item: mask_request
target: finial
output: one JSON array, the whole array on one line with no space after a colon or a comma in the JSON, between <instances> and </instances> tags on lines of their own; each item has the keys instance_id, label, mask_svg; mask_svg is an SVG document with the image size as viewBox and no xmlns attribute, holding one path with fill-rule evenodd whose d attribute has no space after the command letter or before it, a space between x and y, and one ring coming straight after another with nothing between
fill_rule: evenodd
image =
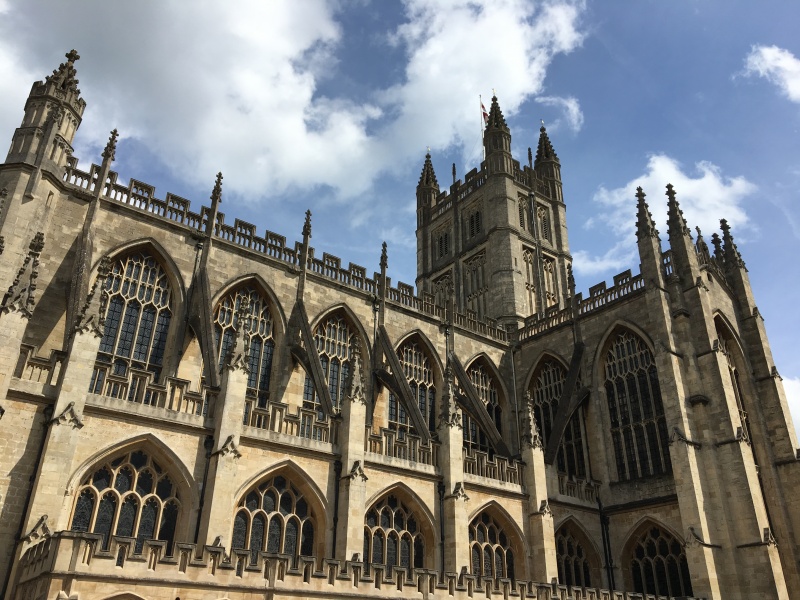
<instances>
[{"instance_id":1,"label":"finial","mask_svg":"<svg viewBox=\"0 0 800 600\"><path fill-rule=\"evenodd\" d=\"M666 196L667 194L669 200L671 201L675 201L675 193L673 185L669 182L666 186L667 191L666 192Z\"/></svg>"},{"instance_id":2,"label":"finial","mask_svg":"<svg viewBox=\"0 0 800 600\"><path fill-rule=\"evenodd\" d=\"M496 99L496 92L495 88L492 88L492 94L494 99Z\"/></svg>"},{"instance_id":3,"label":"finial","mask_svg":"<svg viewBox=\"0 0 800 600\"><path fill-rule=\"evenodd\" d=\"M210 198L212 202L219 203L221 202L222 182L223 176L221 172L218 172L213 190Z\"/></svg>"},{"instance_id":4,"label":"finial","mask_svg":"<svg viewBox=\"0 0 800 600\"><path fill-rule=\"evenodd\" d=\"M528 159L529 167L532 168L533 162L533 158L532 151L531 147L528 147Z\"/></svg>"},{"instance_id":5,"label":"finial","mask_svg":"<svg viewBox=\"0 0 800 600\"><path fill-rule=\"evenodd\" d=\"M68 60L68 62L73 63L81 58L80 57L80 56L75 49L70 50L65 56Z\"/></svg>"},{"instance_id":6,"label":"finial","mask_svg":"<svg viewBox=\"0 0 800 600\"><path fill-rule=\"evenodd\" d=\"M670 236L685 235L683 236L691 237L690 231L688 227L682 211L676 198L676 194L672 184L667 184L665 193L668 197L668 229Z\"/></svg>"},{"instance_id":7,"label":"finial","mask_svg":"<svg viewBox=\"0 0 800 600\"><path fill-rule=\"evenodd\" d=\"M575 298L576 284L571 263L567 263L568 286L570 291L571 297Z\"/></svg>"},{"instance_id":8,"label":"finial","mask_svg":"<svg viewBox=\"0 0 800 600\"><path fill-rule=\"evenodd\" d=\"M546 131L544 119L540 119L541 124L540 128L540 132L544 132Z\"/></svg>"},{"instance_id":9,"label":"finial","mask_svg":"<svg viewBox=\"0 0 800 600\"><path fill-rule=\"evenodd\" d=\"M710 254L708 246L704 240L700 227L696 226L695 228L697 233L697 239L695 247L698 253L702 258L704 262L707 262L710 257Z\"/></svg>"},{"instance_id":10,"label":"finial","mask_svg":"<svg viewBox=\"0 0 800 600\"><path fill-rule=\"evenodd\" d=\"M456 171L456 164L454 163L452 163L452 172L453 184L455 184L457 180Z\"/></svg>"},{"instance_id":11,"label":"finial","mask_svg":"<svg viewBox=\"0 0 800 600\"><path fill-rule=\"evenodd\" d=\"M426 146L426 154L429 158L430 156L431 148L430 146Z\"/></svg>"},{"instance_id":12,"label":"finial","mask_svg":"<svg viewBox=\"0 0 800 600\"><path fill-rule=\"evenodd\" d=\"M641 239L647 237L658 238L658 231L657 231L646 201L646 195L640 185L636 188L637 208L637 238Z\"/></svg>"},{"instance_id":13,"label":"finial","mask_svg":"<svg viewBox=\"0 0 800 600\"><path fill-rule=\"evenodd\" d=\"M305 220L302 232L303 237L311 237L311 218L312 214L309 208L305 214Z\"/></svg>"},{"instance_id":14,"label":"finial","mask_svg":"<svg viewBox=\"0 0 800 600\"><path fill-rule=\"evenodd\" d=\"M721 239L717 233L713 233L711 238L712 240L712 244L714 247L714 258L719 261L723 261L723 255Z\"/></svg>"},{"instance_id":15,"label":"finial","mask_svg":"<svg viewBox=\"0 0 800 600\"><path fill-rule=\"evenodd\" d=\"M387 243L384 241L382 244L382 249L380 261L380 266L382 270L386 270L388 267L388 260Z\"/></svg>"},{"instance_id":16,"label":"finial","mask_svg":"<svg viewBox=\"0 0 800 600\"><path fill-rule=\"evenodd\" d=\"M116 146L118 135L118 131L115 127L111 132L109 139L102 154L102 157L110 162L115 160L115 154Z\"/></svg>"}]
</instances>

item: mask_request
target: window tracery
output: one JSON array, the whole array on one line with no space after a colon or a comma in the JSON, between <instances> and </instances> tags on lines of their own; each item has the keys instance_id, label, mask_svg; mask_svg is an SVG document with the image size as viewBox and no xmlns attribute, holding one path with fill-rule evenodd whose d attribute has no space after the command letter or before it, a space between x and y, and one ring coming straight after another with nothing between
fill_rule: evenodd
<instances>
[{"instance_id":1,"label":"window tracery","mask_svg":"<svg viewBox=\"0 0 800 600\"><path fill-rule=\"evenodd\" d=\"M605 366L605 387L610 417L612 438L619 480L628 480L671 472L667 429L657 372L651 352L640 338L626 330L613 333L606 355Z\"/></svg>"},{"instance_id":2,"label":"window tracery","mask_svg":"<svg viewBox=\"0 0 800 600\"><path fill-rule=\"evenodd\" d=\"M651 526L639 536L631 552L630 567L634 590L639 593L673 597L693 596L689 569L684 547L675 537L659 526Z\"/></svg>"},{"instance_id":3,"label":"window tracery","mask_svg":"<svg viewBox=\"0 0 800 600\"><path fill-rule=\"evenodd\" d=\"M476 255L464 261L464 291L468 309L475 311L482 318L486 312L486 307L488 287L486 283L485 269L486 255L485 251L481 251Z\"/></svg>"},{"instance_id":4,"label":"window tracery","mask_svg":"<svg viewBox=\"0 0 800 600\"><path fill-rule=\"evenodd\" d=\"M248 367L247 396L256 399L258 408L265 408L269 397L269 390L274 349L273 321L266 298L252 286L241 286L230 292L220 301L215 310L213 319L216 345L218 353L218 368L222 368L229 353L232 349L239 324L238 313L243 300L249 299L249 316L244 325Z\"/></svg>"},{"instance_id":5,"label":"window tracery","mask_svg":"<svg viewBox=\"0 0 800 600\"><path fill-rule=\"evenodd\" d=\"M364 561L371 564L386 565L388 573L395 567L406 568L423 568L425 561L425 541L415 514L408 506L394 495L388 495L374 504L366 513L364 532Z\"/></svg>"},{"instance_id":6,"label":"window tracery","mask_svg":"<svg viewBox=\"0 0 800 600\"><path fill-rule=\"evenodd\" d=\"M565 585L587 587L591 587L591 565L588 552L579 539L574 536L568 525L563 525L556 534L556 550L559 582Z\"/></svg>"},{"instance_id":7,"label":"window tracery","mask_svg":"<svg viewBox=\"0 0 800 600\"><path fill-rule=\"evenodd\" d=\"M171 556L181 506L177 489L167 472L150 456L140 450L135 450L102 463L83 479L76 493L76 500L70 527L72 531L96 533L102 535L102 549L108 549L111 535L136 538L134 553L141 554L145 540L162 540L167 542L167 554Z\"/></svg>"},{"instance_id":8,"label":"window tracery","mask_svg":"<svg viewBox=\"0 0 800 600\"><path fill-rule=\"evenodd\" d=\"M515 579L514 553L512 549L509 537L500 524L487 511L483 511L473 519L469 526L469 537L471 564L471 574L486 577Z\"/></svg>"},{"instance_id":9,"label":"window tracery","mask_svg":"<svg viewBox=\"0 0 800 600\"><path fill-rule=\"evenodd\" d=\"M117 397L125 394L124 387L119 384L109 384L112 389L104 389L107 373L119 377L127 377L131 368L152 372L155 380L160 377L171 316L171 290L166 273L158 261L146 252L137 251L115 260L104 286L109 296L107 306L104 330L97 356L98 363L107 363L107 367L95 369L90 384L90 393L103 393ZM129 386L128 399L137 393L137 386Z\"/></svg>"},{"instance_id":10,"label":"window tracery","mask_svg":"<svg viewBox=\"0 0 800 600\"><path fill-rule=\"evenodd\" d=\"M537 288L536 281L535 255L533 250L528 248L523 248L523 261L525 268L525 286L527 294L529 313L533 314L537 312L536 299L536 292Z\"/></svg>"},{"instance_id":11,"label":"window tracery","mask_svg":"<svg viewBox=\"0 0 800 600\"><path fill-rule=\"evenodd\" d=\"M539 220L541 235L543 239L549 242L551 241L551 231L548 212L546 208L540 206L537 210L537 216Z\"/></svg>"},{"instance_id":12,"label":"window tracery","mask_svg":"<svg viewBox=\"0 0 800 600\"><path fill-rule=\"evenodd\" d=\"M397 352L412 393L418 404L419 410L428 426L430 432L434 432L436 425L436 390L434 380L434 375L430 359L415 340L409 340L404 343ZM408 433L414 433L414 427L410 423L406 408L390 391L388 409L388 421L389 429L396 431L400 440Z\"/></svg>"},{"instance_id":13,"label":"window tracery","mask_svg":"<svg viewBox=\"0 0 800 600\"><path fill-rule=\"evenodd\" d=\"M744 397L739 374L733 352L735 344L730 335L720 324L717 317L715 321L720 350L726 358L727 367L739 414L740 420L742 424L742 432L746 440L751 440L749 423L744 403Z\"/></svg>"},{"instance_id":14,"label":"window tracery","mask_svg":"<svg viewBox=\"0 0 800 600\"><path fill-rule=\"evenodd\" d=\"M557 279L555 259L545 256L542 259L542 267L544 279L544 285L546 308L557 305L559 301L559 297L557 283Z\"/></svg>"},{"instance_id":15,"label":"window tracery","mask_svg":"<svg viewBox=\"0 0 800 600\"><path fill-rule=\"evenodd\" d=\"M502 435L503 430L502 423L502 409L500 405L496 381L493 376L480 362L470 366L467 373L479 397L485 406L490 418ZM462 407L462 432L464 448L470 451L478 450L493 456L494 450L489 441L489 437L479 424L475 417Z\"/></svg>"},{"instance_id":16,"label":"window tracery","mask_svg":"<svg viewBox=\"0 0 800 600\"><path fill-rule=\"evenodd\" d=\"M552 434L552 427L554 423L567 375L566 369L555 359L546 359L536 370L532 379L531 396L533 400L536 421L545 448ZM571 417L564 432L557 456L556 462L558 471L582 479L586 479L586 450L584 441L586 438L582 416L583 407L579 407Z\"/></svg>"},{"instance_id":17,"label":"window tracery","mask_svg":"<svg viewBox=\"0 0 800 600\"><path fill-rule=\"evenodd\" d=\"M263 551L270 553L287 554L291 556L295 565L299 556L314 556L315 518L308 502L301 492L284 476L277 475L255 486L239 501L234 519L232 542L232 549L250 549L252 565L256 563L258 554Z\"/></svg>"}]
</instances>

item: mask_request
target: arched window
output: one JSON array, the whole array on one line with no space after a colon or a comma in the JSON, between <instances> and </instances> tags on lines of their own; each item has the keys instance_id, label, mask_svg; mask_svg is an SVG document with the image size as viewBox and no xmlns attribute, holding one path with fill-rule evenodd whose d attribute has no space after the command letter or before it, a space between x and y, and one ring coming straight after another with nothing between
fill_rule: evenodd
<instances>
[{"instance_id":1,"label":"arched window","mask_svg":"<svg viewBox=\"0 0 800 600\"><path fill-rule=\"evenodd\" d=\"M502 419L502 410L499 402L498 389L498 385L490 371L477 361L468 370L468 375L479 396L486 408L499 433L503 434Z\"/></svg>"},{"instance_id":2,"label":"arched window","mask_svg":"<svg viewBox=\"0 0 800 600\"><path fill-rule=\"evenodd\" d=\"M671 472L667 430L657 372L651 352L639 337L626 330L614 332L609 343L605 363L605 389L609 408L612 438L619 480L628 480Z\"/></svg>"},{"instance_id":3,"label":"arched window","mask_svg":"<svg viewBox=\"0 0 800 600\"><path fill-rule=\"evenodd\" d=\"M590 555L594 555L593 550L586 548L579 538L575 536L571 526L564 524L558 531L556 535L556 548L559 583L571 586L591 587L591 572L593 564L590 560Z\"/></svg>"},{"instance_id":4,"label":"arched window","mask_svg":"<svg viewBox=\"0 0 800 600\"><path fill-rule=\"evenodd\" d=\"M634 590L639 593L673 597L693 596L688 564L683 545L673 536L661 527L652 524L638 536L631 551L630 566Z\"/></svg>"},{"instance_id":5,"label":"arched window","mask_svg":"<svg viewBox=\"0 0 800 600\"><path fill-rule=\"evenodd\" d=\"M535 417L545 448L552 434L552 428L557 412L567 375L566 369L555 359L545 359L537 368L532 379L530 392L533 400ZM586 439L582 414L583 408L579 407L572 415L564 432L557 456L557 468L559 472L583 479L587 477L584 440Z\"/></svg>"},{"instance_id":6,"label":"arched window","mask_svg":"<svg viewBox=\"0 0 800 600\"><path fill-rule=\"evenodd\" d=\"M107 373L119 377L128 377L131 368L151 372L157 380L161 372L171 316L171 291L167 276L160 263L144 251L137 251L115 260L105 283L105 289L109 295L104 330L97 357L98 367L93 372L89 392L119 397L125 394L125 387L118 383L104 387ZM129 400L138 392L136 386L130 385L127 394Z\"/></svg>"},{"instance_id":7,"label":"arched window","mask_svg":"<svg viewBox=\"0 0 800 600\"><path fill-rule=\"evenodd\" d=\"M108 549L111 535L136 538L135 553L141 553L145 540L162 540L167 542L167 554L171 555L181 506L176 487L164 469L151 457L140 449L122 455L103 463L84 478L78 490L70 527L72 531L90 532L101 534L103 550Z\"/></svg>"},{"instance_id":8,"label":"arched window","mask_svg":"<svg viewBox=\"0 0 800 600\"><path fill-rule=\"evenodd\" d=\"M537 311L536 300L536 289L537 291L536 279L535 256L534 251L528 248L523 248L523 259L525 270L525 286L527 294L528 306L528 311L531 316Z\"/></svg>"},{"instance_id":9,"label":"arched window","mask_svg":"<svg viewBox=\"0 0 800 600\"><path fill-rule=\"evenodd\" d=\"M273 321L266 298L251 286L242 286L226 294L219 303L214 312L214 327L216 347L218 352L218 368L222 368L229 353L233 348L236 331L239 326L238 315L242 302L245 298L249 299L249 316L245 324L245 345L247 349L249 373L247 384L247 397L256 399L258 408L265 408L268 399L273 356L274 352Z\"/></svg>"},{"instance_id":10,"label":"arched window","mask_svg":"<svg viewBox=\"0 0 800 600\"><path fill-rule=\"evenodd\" d=\"M418 404L419 409L430 431L434 433L436 424L436 412L435 407L436 389L434 383L434 375L430 359L415 340L409 340L404 343L397 352L412 393ZM414 428L409 423L409 418L403 405L391 392L389 398L389 409L388 422L389 428L398 432L398 437L402 437Z\"/></svg>"},{"instance_id":11,"label":"arched window","mask_svg":"<svg viewBox=\"0 0 800 600\"><path fill-rule=\"evenodd\" d=\"M354 339L354 333L342 316L335 314L319 324L314 333L315 343L326 378L334 410L340 407L346 393L346 388L351 366L352 346ZM306 374L304 393L304 405L308 404L307 408L319 408L319 403L310 377Z\"/></svg>"},{"instance_id":12,"label":"arched window","mask_svg":"<svg viewBox=\"0 0 800 600\"><path fill-rule=\"evenodd\" d=\"M734 393L741 423L742 423L742 432L745 440L751 440L750 429L744 402L744 397L736 358L741 358L734 356L737 346L730 331L725 326L721 324L718 316L715 320L716 329L718 337L720 350L725 356L732 388Z\"/></svg>"},{"instance_id":13,"label":"arched window","mask_svg":"<svg viewBox=\"0 0 800 600\"><path fill-rule=\"evenodd\" d=\"M551 232L548 213L547 209L543 207L539 207L537 210L537 215L539 220L541 235L544 240L551 241Z\"/></svg>"},{"instance_id":14,"label":"arched window","mask_svg":"<svg viewBox=\"0 0 800 600\"><path fill-rule=\"evenodd\" d=\"M486 577L515 579L514 556L509 537L500 525L487 511L483 511L473 519L469 526L469 538L471 562L471 574Z\"/></svg>"},{"instance_id":15,"label":"arched window","mask_svg":"<svg viewBox=\"0 0 800 600\"><path fill-rule=\"evenodd\" d=\"M386 566L389 573L394 567L409 568L423 568L425 561L425 541L417 517L411 509L394 495L389 495L374 504L366 513L364 532L364 562Z\"/></svg>"},{"instance_id":16,"label":"arched window","mask_svg":"<svg viewBox=\"0 0 800 600\"><path fill-rule=\"evenodd\" d=\"M232 540L232 549L249 549L251 553L251 563L256 563L259 552L265 551L271 553L287 554L293 557L295 565L298 556L314 556L315 519L308 502L302 494L286 477L278 475L254 487L239 501L234 521Z\"/></svg>"},{"instance_id":17,"label":"arched window","mask_svg":"<svg viewBox=\"0 0 800 600\"><path fill-rule=\"evenodd\" d=\"M544 256L542 260L542 267L544 280L545 302L547 308L557 305L559 300L555 259Z\"/></svg>"}]
</instances>

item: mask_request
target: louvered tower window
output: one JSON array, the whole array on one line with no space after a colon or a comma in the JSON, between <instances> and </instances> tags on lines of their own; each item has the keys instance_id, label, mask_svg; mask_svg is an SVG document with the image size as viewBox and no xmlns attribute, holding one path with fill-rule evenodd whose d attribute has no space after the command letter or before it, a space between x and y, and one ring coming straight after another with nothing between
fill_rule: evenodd
<instances>
[{"instance_id":1,"label":"louvered tower window","mask_svg":"<svg viewBox=\"0 0 800 600\"><path fill-rule=\"evenodd\" d=\"M374 565L385 565L389 573L395 566L407 569L425 567L425 541L416 516L411 509L394 495L389 495L374 504L366 513L364 532L364 562Z\"/></svg>"},{"instance_id":2,"label":"louvered tower window","mask_svg":"<svg viewBox=\"0 0 800 600\"><path fill-rule=\"evenodd\" d=\"M214 327L216 346L218 353L218 368L222 370L229 353L233 350L236 332L239 327L239 312L243 299L249 299L249 317L244 325L245 347L247 351L247 362L249 369L246 396L256 399L258 408L265 408L269 397L269 390L274 349L273 321L266 298L253 287L245 286L231 291L220 301L214 312Z\"/></svg>"},{"instance_id":3,"label":"louvered tower window","mask_svg":"<svg viewBox=\"0 0 800 600\"><path fill-rule=\"evenodd\" d=\"M136 538L134 553L141 554L145 540L162 540L167 542L167 554L171 556L181 506L176 487L167 472L151 457L141 450L136 450L102 463L86 476L78 489L70 527L72 531L97 533L102 536L102 548L107 551L112 535Z\"/></svg>"},{"instance_id":4,"label":"louvered tower window","mask_svg":"<svg viewBox=\"0 0 800 600\"><path fill-rule=\"evenodd\" d=\"M308 502L300 491L285 477L279 475L255 486L239 501L235 515L232 539L232 549L249 549L251 554L251 564L256 563L259 552L265 551L271 553L290 555L296 565L298 556L312 556L314 552L315 520Z\"/></svg>"},{"instance_id":5,"label":"louvered tower window","mask_svg":"<svg viewBox=\"0 0 800 600\"><path fill-rule=\"evenodd\" d=\"M675 537L659 526L649 526L638 538L632 552L630 567L634 590L638 593L672 597L688 597L693 595L688 564L684 547Z\"/></svg>"},{"instance_id":6,"label":"louvered tower window","mask_svg":"<svg viewBox=\"0 0 800 600\"><path fill-rule=\"evenodd\" d=\"M469 537L471 564L471 574L483 577L504 578L515 579L514 556L509 537L500 524L487 511L483 511L469 524Z\"/></svg>"},{"instance_id":7,"label":"louvered tower window","mask_svg":"<svg viewBox=\"0 0 800 600\"><path fill-rule=\"evenodd\" d=\"M436 420L435 403L436 391L433 372L430 359L416 341L406 341L398 351L398 356L403 367L404 373L423 418L427 424L430 432L435 432ZM388 420L389 428L398 432L398 437L402 438L408 433L413 431L413 427L410 423L406 408L400 400L391 393L389 393Z\"/></svg>"},{"instance_id":8,"label":"louvered tower window","mask_svg":"<svg viewBox=\"0 0 800 600\"><path fill-rule=\"evenodd\" d=\"M563 525L556 534L556 547L559 582L564 585L586 587L591 587L591 565L589 557L589 551L573 534L570 525Z\"/></svg>"},{"instance_id":9,"label":"louvered tower window","mask_svg":"<svg viewBox=\"0 0 800 600\"><path fill-rule=\"evenodd\" d=\"M566 369L554 359L545 359L533 374L531 391L536 421L544 445L546 446L552 434L552 430L567 375ZM586 463L584 442L585 436L581 406L573 414L568 422L558 451L556 463L559 472L582 479L586 479Z\"/></svg>"},{"instance_id":10,"label":"louvered tower window","mask_svg":"<svg viewBox=\"0 0 800 600\"><path fill-rule=\"evenodd\" d=\"M606 355L605 366L605 389L608 403L611 426L611 432L619 480L628 480L671 472L667 430L657 373L652 354L640 338L626 330L613 333Z\"/></svg>"},{"instance_id":11,"label":"louvered tower window","mask_svg":"<svg viewBox=\"0 0 800 600\"><path fill-rule=\"evenodd\" d=\"M147 253L142 251L132 253L115 261L105 283L105 288L109 295L104 330L96 360L111 366L95 369L90 384L90 393L106 394L118 397L125 392L117 383L112 390L104 386L107 373L120 377L128 377L130 369L150 371L157 381L161 372L171 316L171 291L167 276L160 263ZM129 400L137 391L136 386L130 386L128 393Z\"/></svg>"}]
</instances>

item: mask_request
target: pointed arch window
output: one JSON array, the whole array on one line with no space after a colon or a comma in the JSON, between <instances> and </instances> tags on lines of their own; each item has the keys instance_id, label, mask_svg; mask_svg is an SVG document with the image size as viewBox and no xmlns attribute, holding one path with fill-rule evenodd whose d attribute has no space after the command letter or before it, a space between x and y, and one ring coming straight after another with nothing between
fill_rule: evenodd
<instances>
[{"instance_id":1,"label":"pointed arch window","mask_svg":"<svg viewBox=\"0 0 800 600\"><path fill-rule=\"evenodd\" d=\"M102 549L108 550L111 535L136 538L134 553L141 554L145 540L164 540L167 544L167 555L172 554L181 506L177 489L167 472L150 456L139 449L100 464L83 479L78 489L70 527L72 531L96 533L102 535Z\"/></svg>"},{"instance_id":2,"label":"pointed arch window","mask_svg":"<svg viewBox=\"0 0 800 600\"><path fill-rule=\"evenodd\" d=\"M374 504L366 513L364 531L364 561L372 565L385 565L388 573L396 567L407 569L425 567L425 541L417 517L409 506L393 495L388 495Z\"/></svg>"},{"instance_id":3,"label":"pointed arch window","mask_svg":"<svg viewBox=\"0 0 800 600\"><path fill-rule=\"evenodd\" d=\"M605 388L611 424L611 432L619 480L630 480L655 475L670 473L672 469L669 454L667 429L657 372L652 354L641 338L626 330L614 332L609 343L605 361Z\"/></svg>"},{"instance_id":4,"label":"pointed arch window","mask_svg":"<svg viewBox=\"0 0 800 600\"><path fill-rule=\"evenodd\" d=\"M108 296L105 324L97 356L98 366L94 371L90 384L90 393L104 394L119 397L126 394L124 385L105 381L109 374L118 377L128 377L131 369L149 371L157 381L161 373L171 316L171 290L166 273L161 265L154 257L143 251L137 251L115 260L104 286ZM137 391L137 386L130 385L126 398L132 400Z\"/></svg>"},{"instance_id":5,"label":"pointed arch window","mask_svg":"<svg viewBox=\"0 0 800 600\"><path fill-rule=\"evenodd\" d=\"M527 293L528 307L528 311L531 315L537 312L536 299L536 291L537 287L536 282L535 256L534 251L528 248L523 248L523 261L525 268L525 288Z\"/></svg>"},{"instance_id":6,"label":"pointed arch window","mask_svg":"<svg viewBox=\"0 0 800 600\"><path fill-rule=\"evenodd\" d=\"M548 212L544 207L539 207L537 210L537 214L542 238L547 241L551 241L551 233L550 222Z\"/></svg>"},{"instance_id":7,"label":"pointed arch window","mask_svg":"<svg viewBox=\"0 0 800 600\"><path fill-rule=\"evenodd\" d=\"M238 503L234 521L232 540L232 549L245 549L250 550L252 564L256 564L259 552L289 554L293 559L295 565L299 556L314 556L315 517L306 498L285 476L278 475L253 487Z\"/></svg>"},{"instance_id":8,"label":"pointed arch window","mask_svg":"<svg viewBox=\"0 0 800 600\"><path fill-rule=\"evenodd\" d=\"M516 576L515 569L515 559L509 536L497 520L488 511L483 511L473 519L469 526L469 534L471 573L481 577L506 578L514 580Z\"/></svg>"},{"instance_id":9,"label":"pointed arch window","mask_svg":"<svg viewBox=\"0 0 800 600\"><path fill-rule=\"evenodd\" d=\"M498 432L503 433L502 420L502 409L499 402L498 387L494 377L481 362L476 362L466 371L479 397L485 406L490 418L497 428ZM478 451L486 453L492 458L494 454L494 449L490 442L490 438L479 424L479 420L462 405L462 428L463 446L468 452Z\"/></svg>"},{"instance_id":10,"label":"pointed arch window","mask_svg":"<svg viewBox=\"0 0 800 600\"><path fill-rule=\"evenodd\" d=\"M247 361L249 370L246 395L256 399L258 408L265 408L268 400L274 350L273 321L267 299L252 286L242 286L228 293L215 308L213 320L218 362L218 369L222 368L228 355L232 351L239 322L238 314L243 300L249 299L249 318L245 324L245 347L247 351Z\"/></svg>"},{"instance_id":11,"label":"pointed arch window","mask_svg":"<svg viewBox=\"0 0 800 600\"><path fill-rule=\"evenodd\" d=\"M566 369L555 359L545 359L534 372L530 392L533 400L536 422L545 448L552 434L552 427L554 423L567 375ZM583 420L583 408L579 407L572 415L564 432L556 459L557 468L559 472L585 480L587 476L586 462L585 427Z\"/></svg>"},{"instance_id":12,"label":"pointed arch window","mask_svg":"<svg viewBox=\"0 0 800 600\"><path fill-rule=\"evenodd\" d=\"M547 308L558 305L559 297L557 283L556 264L554 258L543 256L542 261L542 267L544 282L545 302Z\"/></svg>"},{"instance_id":13,"label":"pointed arch window","mask_svg":"<svg viewBox=\"0 0 800 600\"><path fill-rule=\"evenodd\" d=\"M745 440L751 440L750 429L746 409L745 411L744 397L738 368L734 350L736 344L732 336L726 328L720 324L719 318L715 318L715 322L719 343L719 347L726 359L731 385L734 393L740 420L742 424L742 432Z\"/></svg>"},{"instance_id":14,"label":"pointed arch window","mask_svg":"<svg viewBox=\"0 0 800 600\"><path fill-rule=\"evenodd\" d=\"M637 593L673 597L689 597L693 595L688 564L683 544L663 528L653 524L639 535L631 551L630 566L633 588Z\"/></svg>"},{"instance_id":15,"label":"pointed arch window","mask_svg":"<svg viewBox=\"0 0 800 600\"><path fill-rule=\"evenodd\" d=\"M572 528L568 525L562 525L556 535L556 550L559 582L564 585L586 587L591 587L591 575L593 564L589 557L594 558L594 551L584 546L579 538L574 535Z\"/></svg>"},{"instance_id":16,"label":"pointed arch window","mask_svg":"<svg viewBox=\"0 0 800 600\"><path fill-rule=\"evenodd\" d=\"M352 346L355 338L353 330L342 315L335 314L318 325L314 332L314 339L328 386L334 410L339 409L346 395L352 357ZM320 406L313 383L306 373L304 391L304 407L320 410Z\"/></svg>"},{"instance_id":17,"label":"pointed arch window","mask_svg":"<svg viewBox=\"0 0 800 600\"><path fill-rule=\"evenodd\" d=\"M419 343L413 340L409 340L403 344L397 352L413 396L416 400L420 411L431 433L435 431L436 421L436 390L434 382L434 374L431 364L431 360L421 348ZM404 437L406 433L413 432L406 409L402 402L390 392L388 410L388 422L389 428L398 432L398 437Z\"/></svg>"}]
</instances>

